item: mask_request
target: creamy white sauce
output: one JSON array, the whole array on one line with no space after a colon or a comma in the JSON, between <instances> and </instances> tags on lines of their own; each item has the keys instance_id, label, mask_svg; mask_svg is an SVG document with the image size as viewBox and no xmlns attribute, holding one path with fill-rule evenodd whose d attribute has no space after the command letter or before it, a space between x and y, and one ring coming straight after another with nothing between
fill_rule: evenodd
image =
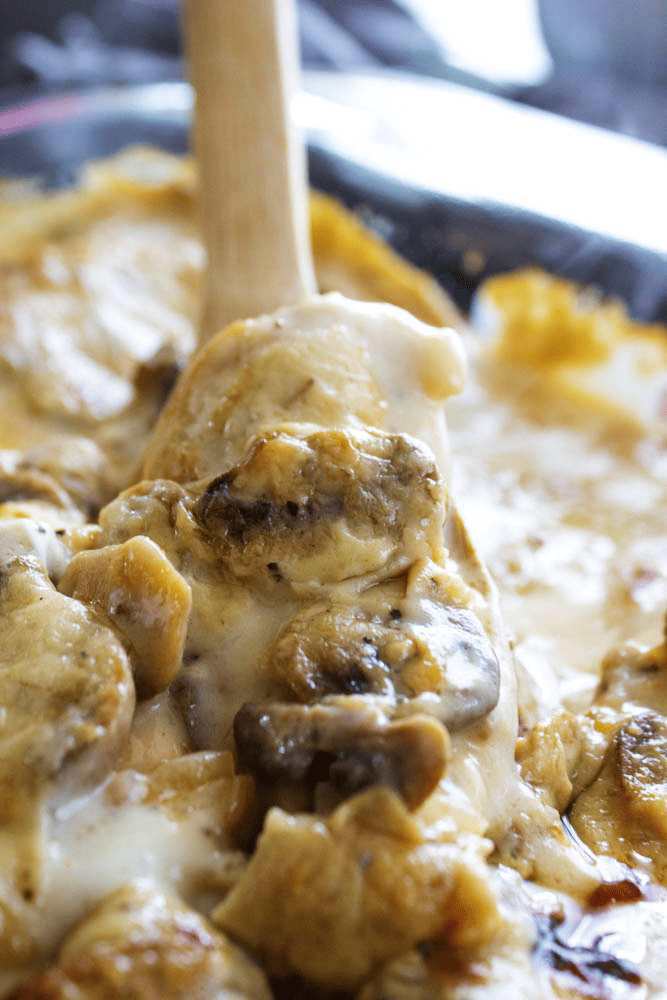
<instances>
[{"instance_id":1,"label":"creamy white sauce","mask_svg":"<svg viewBox=\"0 0 667 1000\"><path fill-rule=\"evenodd\" d=\"M652 447L619 424L617 443L613 439L614 422L606 423L595 413L585 410L562 420L545 401L544 417L536 419L535 408L524 411L509 381L500 388L483 387L490 376L481 369L480 382L473 382L447 408L454 473L453 493L479 550L500 587L504 619L514 634L519 662L533 673L543 693L543 708L553 707L557 686L573 708L583 703L594 686L602 656L614 645L631 640L654 646L661 637L667 579L667 479L664 448L657 439ZM474 341L468 342L473 354L479 351Z\"/></svg>"}]
</instances>

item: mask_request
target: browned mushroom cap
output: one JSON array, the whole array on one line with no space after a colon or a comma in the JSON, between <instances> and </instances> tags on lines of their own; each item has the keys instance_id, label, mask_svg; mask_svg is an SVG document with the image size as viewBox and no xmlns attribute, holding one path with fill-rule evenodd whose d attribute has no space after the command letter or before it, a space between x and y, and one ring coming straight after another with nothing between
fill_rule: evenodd
<instances>
[{"instance_id":1,"label":"browned mushroom cap","mask_svg":"<svg viewBox=\"0 0 667 1000\"><path fill-rule=\"evenodd\" d=\"M374 785L385 785L398 792L409 807L414 809L434 790L445 771L449 754L449 740L446 730L431 717L416 715L406 719L390 722L377 710L362 702L353 705L347 698L343 704L306 706L281 704L245 705L235 716L234 731L240 769L268 779L328 781L334 795L341 799Z\"/></svg>"},{"instance_id":2,"label":"browned mushroom cap","mask_svg":"<svg viewBox=\"0 0 667 1000\"><path fill-rule=\"evenodd\" d=\"M445 494L433 456L425 445L404 435L371 430L316 429L311 425L285 425L256 438L243 462L211 482L194 504L193 513L221 558L239 578L261 586L282 579L303 590L359 577L381 579L404 571L416 558L437 557L442 551L442 526L445 514Z\"/></svg>"},{"instance_id":3,"label":"browned mushroom cap","mask_svg":"<svg viewBox=\"0 0 667 1000\"><path fill-rule=\"evenodd\" d=\"M282 631L269 652L269 669L273 678L287 695L307 703L332 695L350 694L377 695L391 699L402 713L410 709L435 715L450 729L460 728L484 716L495 707L499 696L499 665L491 643L473 612L467 609L431 601L411 602L398 599L394 604L380 601L378 609L338 606L309 608L296 615Z\"/></svg>"}]
</instances>

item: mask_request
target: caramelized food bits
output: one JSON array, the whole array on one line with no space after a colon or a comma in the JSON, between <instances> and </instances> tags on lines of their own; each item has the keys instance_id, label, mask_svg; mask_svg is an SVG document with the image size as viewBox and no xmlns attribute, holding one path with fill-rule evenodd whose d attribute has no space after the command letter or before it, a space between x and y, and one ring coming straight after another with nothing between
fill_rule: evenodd
<instances>
[{"instance_id":1,"label":"caramelized food bits","mask_svg":"<svg viewBox=\"0 0 667 1000\"><path fill-rule=\"evenodd\" d=\"M138 882L119 889L103 900L66 940L56 965L28 981L13 994L11 1000L111 1000L133 997L149 1000L271 1000L272 995L264 974L250 958L224 935L213 929L199 913L165 894L149 882Z\"/></svg>"},{"instance_id":2,"label":"caramelized food bits","mask_svg":"<svg viewBox=\"0 0 667 1000\"><path fill-rule=\"evenodd\" d=\"M59 586L60 590L90 606L117 631L127 648L131 658L137 690L140 697L151 697L167 687L180 668L191 607L191 592L188 584L151 539L139 535L122 544L79 553L70 562Z\"/></svg>"}]
</instances>

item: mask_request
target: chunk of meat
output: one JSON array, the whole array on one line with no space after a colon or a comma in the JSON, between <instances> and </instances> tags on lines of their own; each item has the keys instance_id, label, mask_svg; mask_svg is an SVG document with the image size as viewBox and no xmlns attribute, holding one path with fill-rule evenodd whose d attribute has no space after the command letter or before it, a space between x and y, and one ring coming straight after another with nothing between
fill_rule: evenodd
<instances>
[{"instance_id":1,"label":"chunk of meat","mask_svg":"<svg viewBox=\"0 0 667 1000\"><path fill-rule=\"evenodd\" d=\"M524 736L517 742L517 759L521 767L523 777L538 790L547 802L561 813L565 811L572 800L596 778L603 764L608 747L618 725L618 721L615 715L606 718L594 713L583 715L575 715L563 709L540 721Z\"/></svg>"},{"instance_id":2,"label":"chunk of meat","mask_svg":"<svg viewBox=\"0 0 667 1000\"><path fill-rule=\"evenodd\" d=\"M323 427L357 427L364 424L409 434L427 442L436 454L441 468L447 468L442 401L462 388L465 364L461 341L453 331L428 326L392 306L352 302L335 293L277 313L230 326L207 343L182 376L160 418L146 452L143 473L146 478L168 478L184 483L218 475L240 461L251 438L283 422L311 422Z\"/></svg>"},{"instance_id":3,"label":"chunk of meat","mask_svg":"<svg viewBox=\"0 0 667 1000\"><path fill-rule=\"evenodd\" d=\"M27 797L49 784L58 797L81 790L90 782L99 780L111 769L127 737L134 704L134 687L126 654L112 631L100 625L83 605L57 592L36 557L19 556L13 561L5 561L0 568L0 703L3 707L0 735L0 787L2 791L2 817L5 822Z\"/></svg>"},{"instance_id":4,"label":"chunk of meat","mask_svg":"<svg viewBox=\"0 0 667 1000\"><path fill-rule=\"evenodd\" d=\"M222 559L238 578L259 586L264 581L285 580L302 594L305 589L319 591L326 585L351 579L376 580L400 574L419 556L440 556L446 499L434 458L423 444L409 437L368 430L319 429L308 425L287 425L258 436L241 463L209 483L192 510Z\"/></svg>"},{"instance_id":5,"label":"chunk of meat","mask_svg":"<svg viewBox=\"0 0 667 1000\"><path fill-rule=\"evenodd\" d=\"M230 840L235 827L239 824L252 800L254 791L252 779L236 772L230 752L218 752L211 751L187 754L163 763L150 772L146 785L146 801L155 803L166 809L175 818L182 818L195 809L214 803L219 835L226 841Z\"/></svg>"},{"instance_id":6,"label":"chunk of meat","mask_svg":"<svg viewBox=\"0 0 667 1000\"><path fill-rule=\"evenodd\" d=\"M108 896L68 938L62 948L57 964L47 971L32 978L12 994L11 1000L123 1000L130 997L146 1000L271 1000L271 992L263 972L242 950L224 935L212 928L200 914L164 894L149 882L126 885Z\"/></svg>"},{"instance_id":7,"label":"chunk of meat","mask_svg":"<svg viewBox=\"0 0 667 1000\"><path fill-rule=\"evenodd\" d=\"M101 625L82 604L56 592L39 555L48 556L49 544L31 549L27 523L4 522L0 534L0 780L0 968L19 966L34 949L35 911L42 888L42 807L45 801L53 807L83 793L110 773L127 740L135 699L133 682L126 654L113 632ZM33 525L36 539L49 538L46 528L41 535Z\"/></svg>"},{"instance_id":8,"label":"chunk of meat","mask_svg":"<svg viewBox=\"0 0 667 1000\"><path fill-rule=\"evenodd\" d=\"M602 660L601 677L595 695L595 703L621 710L632 704L650 709L667 716L667 640L660 645L649 650L642 649L635 645L624 645L613 650Z\"/></svg>"},{"instance_id":9,"label":"chunk of meat","mask_svg":"<svg viewBox=\"0 0 667 1000\"><path fill-rule=\"evenodd\" d=\"M386 961L410 949L415 943L439 937L452 940L481 940L491 935L499 920L497 904L483 860L486 842L471 836L452 844L426 840L415 822L391 791L375 788L340 806L325 822L313 816L291 816L277 808L268 813L255 853L245 873L213 915L214 921L258 956L274 975L300 974L322 987L352 987Z\"/></svg>"},{"instance_id":10,"label":"chunk of meat","mask_svg":"<svg viewBox=\"0 0 667 1000\"><path fill-rule=\"evenodd\" d=\"M36 468L16 452L0 452L0 504L30 501L39 501L60 509L65 510L71 505L68 495L51 476Z\"/></svg>"},{"instance_id":11,"label":"chunk of meat","mask_svg":"<svg viewBox=\"0 0 667 1000\"><path fill-rule=\"evenodd\" d=\"M337 703L308 706L276 704L246 705L235 715L234 730L240 768L266 779L297 781L309 778L313 781L328 781L331 791L340 799L376 784L383 784L396 791L411 809L415 808L434 790L445 771L449 755L449 742L446 730L433 719L418 715L391 723L376 709L350 698L342 698Z\"/></svg>"},{"instance_id":12,"label":"chunk of meat","mask_svg":"<svg viewBox=\"0 0 667 1000\"><path fill-rule=\"evenodd\" d=\"M59 584L60 591L91 607L118 632L131 657L136 687L140 697L151 697L167 687L180 668L191 607L191 591L188 584L172 565L155 542L139 534L123 544L78 553L70 562Z\"/></svg>"}]
</instances>

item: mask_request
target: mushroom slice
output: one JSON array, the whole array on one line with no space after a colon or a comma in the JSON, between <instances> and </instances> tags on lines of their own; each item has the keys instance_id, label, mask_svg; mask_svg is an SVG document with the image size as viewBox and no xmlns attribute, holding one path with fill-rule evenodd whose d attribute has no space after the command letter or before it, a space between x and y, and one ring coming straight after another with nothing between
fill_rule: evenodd
<instances>
[{"instance_id":1,"label":"mushroom slice","mask_svg":"<svg viewBox=\"0 0 667 1000\"><path fill-rule=\"evenodd\" d=\"M626 797L628 808L637 821L663 839L667 839L667 717L648 712L637 716L621 727L616 738L616 749L620 784Z\"/></svg>"},{"instance_id":2,"label":"mushroom slice","mask_svg":"<svg viewBox=\"0 0 667 1000\"><path fill-rule=\"evenodd\" d=\"M326 821L310 815L291 815L275 807L268 814L254 854L244 874L212 916L215 922L262 960L269 972L281 977L295 973L324 988L352 988L385 962L405 952L418 943L434 938L480 939L492 934L499 920L497 901L484 859L490 843L470 834L451 844L427 839L399 799L387 789L372 789L341 805Z\"/></svg>"},{"instance_id":3,"label":"mushroom slice","mask_svg":"<svg viewBox=\"0 0 667 1000\"><path fill-rule=\"evenodd\" d=\"M191 590L188 584L151 539L138 535L124 543L79 553L70 561L58 589L97 610L117 631L130 652L138 695L149 698L167 688L181 664L191 606Z\"/></svg>"},{"instance_id":4,"label":"mushroom slice","mask_svg":"<svg viewBox=\"0 0 667 1000\"><path fill-rule=\"evenodd\" d=\"M601 769L595 780L576 797L569 814L572 824L578 834L596 853L611 855L630 866L646 869L657 881L667 884L667 717L646 711L627 718L619 725L611 741Z\"/></svg>"},{"instance_id":5,"label":"mushroom slice","mask_svg":"<svg viewBox=\"0 0 667 1000\"><path fill-rule=\"evenodd\" d=\"M393 700L400 715L411 710L433 714L450 729L458 729L487 715L496 705L499 695L499 664L490 641L474 612L464 607L445 603L446 593L436 592L433 601L414 594L408 598L379 588L364 595L358 607L318 605L298 613L281 632L269 652L269 670L278 686L293 698L306 703L331 695L351 694L376 695Z\"/></svg>"},{"instance_id":6,"label":"mushroom slice","mask_svg":"<svg viewBox=\"0 0 667 1000\"><path fill-rule=\"evenodd\" d=\"M442 553L442 527L446 511L446 498L433 455L424 444L404 435L364 429L321 429L304 424L282 426L256 437L242 462L209 483L193 507L194 515L224 562L240 578L262 586L282 578L297 588L311 590L352 578L383 579L404 571L416 558L437 557Z\"/></svg>"},{"instance_id":7,"label":"mushroom slice","mask_svg":"<svg viewBox=\"0 0 667 1000\"><path fill-rule=\"evenodd\" d=\"M263 972L240 948L211 926L199 913L168 897L148 882L126 885L107 896L64 943L57 965L29 980L13 994L11 1000L109 1000L139 997L146 1000L271 1000L271 992Z\"/></svg>"},{"instance_id":8,"label":"mushroom slice","mask_svg":"<svg viewBox=\"0 0 667 1000\"><path fill-rule=\"evenodd\" d=\"M397 792L411 809L416 808L434 789L445 772L449 754L449 739L446 731L435 719L420 715L391 722L378 710L359 700L343 699L340 704L322 704L310 706L279 704L256 705L248 704L239 709L234 721L234 733L240 770L268 779L327 781L333 794L340 799L376 784L386 785Z\"/></svg>"}]
</instances>

